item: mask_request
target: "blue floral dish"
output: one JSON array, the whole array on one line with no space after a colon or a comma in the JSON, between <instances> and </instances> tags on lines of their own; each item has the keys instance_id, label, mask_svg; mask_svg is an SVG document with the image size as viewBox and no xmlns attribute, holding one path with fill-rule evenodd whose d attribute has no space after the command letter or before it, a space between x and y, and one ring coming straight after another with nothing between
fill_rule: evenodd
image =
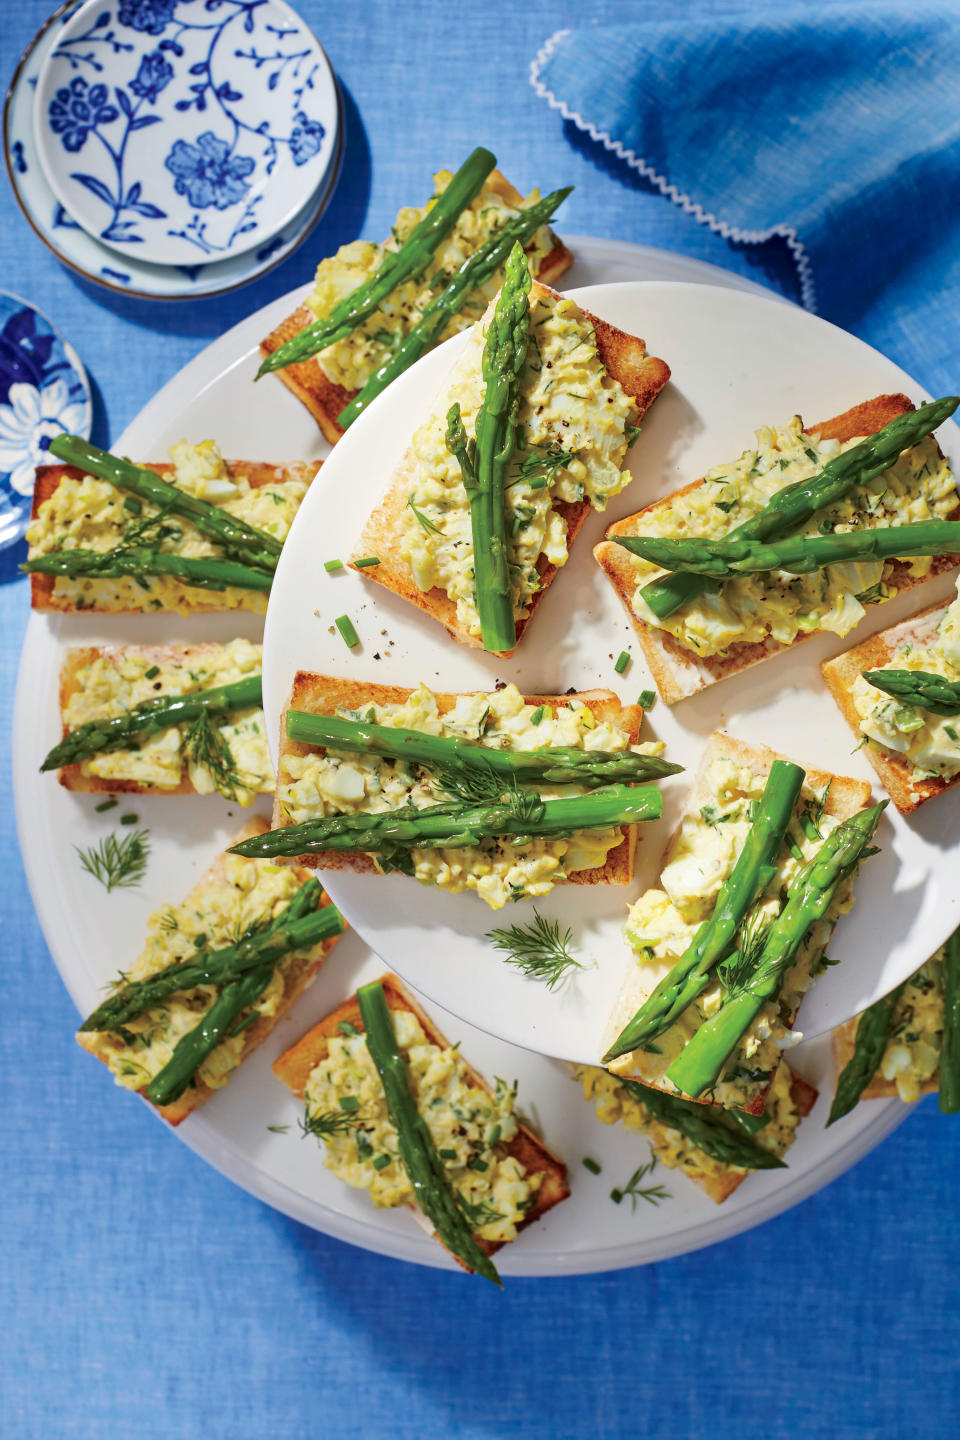
<instances>
[{"instance_id":1,"label":"blue floral dish","mask_svg":"<svg viewBox=\"0 0 960 1440\"><path fill-rule=\"evenodd\" d=\"M283 0L88 0L64 20L38 76L34 109L34 139L43 172L67 215L98 241L139 261L159 265L193 265L239 255L262 246L294 220L328 175L336 144L338 103L334 78L318 40Z\"/></svg>"},{"instance_id":2,"label":"blue floral dish","mask_svg":"<svg viewBox=\"0 0 960 1440\"><path fill-rule=\"evenodd\" d=\"M16 541L24 533L29 520L36 465L44 463L51 438L64 431L89 438L92 420L92 407L88 382L82 365L72 347L65 342L47 318L20 298L0 292L0 549Z\"/></svg>"}]
</instances>

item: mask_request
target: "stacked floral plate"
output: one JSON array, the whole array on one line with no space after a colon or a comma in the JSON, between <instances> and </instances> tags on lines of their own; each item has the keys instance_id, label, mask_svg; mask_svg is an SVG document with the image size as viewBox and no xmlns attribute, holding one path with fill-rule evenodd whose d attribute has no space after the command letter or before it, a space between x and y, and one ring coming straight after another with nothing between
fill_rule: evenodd
<instances>
[{"instance_id":1,"label":"stacked floral plate","mask_svg":"<svg viewBox=\"0 0 960 1440\"><path fill-rule=\"evenodd\" d=\"M329 201L338 174L342 145L340 101L334 74L316 36L282 0L71 0L46 22L21 61L8 93L4 115L5 155L14 193L34 229L60 259L87 278L117 291L153 298L178 298L217 293L249 282L277 264L303 240Z\"/></svg>"}]
</instances>

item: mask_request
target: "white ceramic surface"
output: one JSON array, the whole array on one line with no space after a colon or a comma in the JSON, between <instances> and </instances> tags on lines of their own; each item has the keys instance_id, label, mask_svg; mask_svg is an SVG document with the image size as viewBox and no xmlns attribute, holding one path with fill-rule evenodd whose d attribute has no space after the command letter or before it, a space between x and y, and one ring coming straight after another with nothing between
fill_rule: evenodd
<instances>
[{"instance_id":1,"label":"white ceramic surface","mask_svg":"<svg viewBox=\"0 0 960 1440\"><path fill-rule=\"evenodd\" d=\"M453 691L491 688L498 678L515 681L525 694L607 686L629 700L651 684L633 629L590 551L607 523L696 478L751 444L755 426L802 413L813 423L877 393L904 390L919 401L923 393L907 375L863 343L797 307L713 287L670 282L635 282L573 291L575 298L605 319L643 337L672 365L673 379L648 416L629 460L636 482L588 523L512 660L499 660L451 642L445 631L418 610L353 572L324 573L322 560L350 554L368 515L464 341L458 336L399 379L341 440L297 517L278 568L266 624L265 694L269 735L277 737L281 709L296 668L411 686L421 681ZM329 889L349 920L385 961L438 1003L506 1040L573 1061L595 1061L603 1051L604 1027L628 960L621 936L627 903L657 876L659 857L684 799L683 776L663 782L664 819L641 827L637 882L632 888L559 886L543 901L522 900L495 914L474 896L427 892L407 877L330 872ZM845 1020L911 973L957 924L955 795L922 809L910 822L889 811L878 834L884 852L863 868L853 914L841 922L830 950L839 964L814 985L799 1014L799 1029L813 1036ZM717 727L752 743L771 743L801 763L876 780L822 681L818 662L854 642L827 634L671 708L658 704L642 734L665 740L667 757L695 770L706 736ZM552 992L506 965L484 937L493 926L530 919L534 905L573 928L579 954L592 965ZM946 576L868 615L858 637L950 592ZM344 611L351 616L363 643L348 651L331 622ZM945 449L960 458L957 429L949 423L940 435ZM623 648L635 657L623 678L614 673L614 659Z\"/></svg>"},{"instance_id":2,"label":"white ceramic surface","mask_svg":"<svg viewBox=\"0 0 960 1440\"><path fill-rule=\"evenodd\" d=\"M58 41L60 29L77 7L69 0L44 23L17 67L7 94L4 111L4 151L7 170L15 198L39 239L68 267L103 288L138 297L167 300L215 295L245 285L276 267L302 243L325 210L338 178L343 146L343 120L338 116L334 159L321 186L308 199L290 223L257 248L226 260L168 266L154 265L131 254L120 257L114 249L91 236L73 220L53 192L43 172L35 146L33 121L35 88L42 65Z\"/></svg>"},{"instance_id":3,"label":"white ceramic surface","mask_svg":"<svg viewBox=\"0 0 960 1440\"><path fill-rule=\"evenodd\" d=\"M194 0L90 0L65 19L39 73L34 108L34 137L44 173L58 199L82 228L119 252L153 264L188 265L235 256L263 245L293 220L322 183L336 152L337 98L333 74L318 40L284 0L231 0L225 5L199 7Z\"/></svg>"},{"instance_id":4,"label":"white ceramic surface","mask_svg":"<svg viewBox=\"0 0 960 1440\"><path fill-rule=\"evenodd\" d=\"M94 1006L106 981L139 949L150 911L184 893L243 821L238 809L215 797L138 797L134 806L151 833L152 853L142 888L108 895L81 870L72 846L94 843L128 807L104 816L94 812L96 797L70 794L37 770L42 756L58 736L57 684L64 651L70 645L230 638L239 632L256 639L259 628L254 618L36 616L30 620L16 694L14 771L17 821L29 883L53 958L80 1012ZM573 1196L498 1258L504 1275L573 1274L638 1265L713 1243L768 1219L832 1180L878 1143L909 1113L899 1102L873 1102L825 1132L826 1096L802 1128L787 1171L754 1175L719 1209L679 1175L657 1172L672 1197L657 1207L613 1206L608 1191L626 1180L647 1153L645 1142L598 1123L560 1064L505 1044L450 1016L440 1016L442 1027L485 1073L519 1077L522 1104L569 1163ZM341 1186L323 1167L320 1149L299 1137L297 1105L270 1072L272 1059L348 992L384 969L356 935L347 935L296 1010L215 1099L173 1133L220 1171L268 1204L327 1234L395 1258L452 1269L444 1252L421 1232L410 1215L375 1212L363 1196ZM257 342L300 302L299 291L276 300L209 346L165 386L115 443L123 453L160 457L181 435L216 438L228 454L266 459L323 457L329 450L309 415L279 382L250 383L257 361ZM614 242L567 236L578 258L569 280L582 284L629 278L692 278L762 294L751 282L685 258ZM794 1054L798 1069L829 1092L832 1079L827 1043L814 1040ZM104 1106L139 1103L115 1090L106 1071L91 1061L88 1082ZM588 1154L603 1164L602 1176L592 1177L579 1163Z\"/></svg>"}]
</instances>

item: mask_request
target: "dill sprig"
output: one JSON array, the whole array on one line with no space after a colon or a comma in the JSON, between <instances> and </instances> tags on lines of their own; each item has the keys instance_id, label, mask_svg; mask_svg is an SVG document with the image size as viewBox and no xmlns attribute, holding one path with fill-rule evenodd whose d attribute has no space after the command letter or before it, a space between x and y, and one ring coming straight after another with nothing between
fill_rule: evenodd
<instances>
[{"instance_id":1,"label":"dill sprig","mask_svg":"<svg viewBox=\"0 0 960 1440\"><path fill-rule=\"evenodd\" d=\"M85 850L75 846L84 869L104 885L108 892L116 888L127 888L139 885L145 874L150 850L149 833L145 828L124 833L112 833L104 838L98 845Z\"/></svg>"},{"instance_id":2,"label":"dill sprig","mask_svg":"<svg viewBox=\"0 0 960 1440\"><path fill-rule=\"evenodd\" d=\"M738 939L738 949L718 965L717 974L727 991L732 992L741 989L754 973L757 962L765 944L772 924L772 919L765 917L763 912L758 906L746 916L740 928Z\"/></svg>"},{"instance_id":3,"label":"dill sprig","mask_svg":"<svg viewBox=\"0 0 960 1440\"><path fill-rule=\"evenodd\" d=\"M319 1140L323 1140L339 1135L349 1134L357 1128L362 1117L357 1111L338 1110L321 1112L312 1115L308 1113L303 1121L299 1122L303 1137L310 1135Z\"/></svg>"},{"instance_id":4,"label":"dill sprig","mask_svg":"<svg viewBox=\"0 0 960 1440\"><path fill-rule=\"evenodd\" d=\"M474 1202L470 1200L460 1191L455 1191L457 1203L474 1231L503 1219L502 1214L487 1201L483 1199Z\"/></svg>"},{"instance_id":5,"label":"dill sprig","mask_svg":"<svg viewBox=\"0 0 960 1440\"><path fill-rule=\"evenodd\" d=\"M569 950L573 932L569 928L561 933L560 922L546 919L535 910L533 921L528 925L517 924L507 928L500 928L489 931L486 937L494 947L506 953L506 963L516 967L529 977L545 982L548 989L553 990L571 968L583 968L582 964Z\"/></svg>"},{"instance_id":6,"label":"dill sprig","mask_svg":"<svg viewBox=\"0 0 960 1440\"><path fill-rule=\"evenodd\" d=\"M497 775L491 767L486 766L468 769L458 769L452 766L445 766L436 768L435 778L444 791L454 799L469 804L498 804L510 799L518 799L529 792L522 792L513 777Z\"/></svg>"},{"instance_id":7,"label":"dill sprig","mask_svg":"<svg viewBox=\"0 0 960 1440\"><path fill-rule=\"evenodd\" d=\"M229 800L236 800L238 788L247 789L256 784L256 777L242 774L238 767L229 743L218 726L213 723L206 709L202 709L184 735L182 745L184 755L209 772L216 790Z\"/></svg>"},{"instance_id":8,"label":"dill sprig","mask_svg":"<svg viewBox=\"0 0 960 1440\"><path fill-rule=\"evenodd\" d=\"M640 1183L655 1170L658 1160L655 1155L649 1161L639 1166L624 1186L611 1191L611 1197L617 1205L625 1198L630 1197L632 1209L635 1213L637 1200L642 1199L657 1207L662 1200L672 1198L671 1193L658 1183L644 1187Z\"/></svg>"},{"instance_id":9,"label":"dill sprig","mask_svg":"<svg viewBox=\"0 0 960 1440\"><path fill-rule=\"evenodd\" d=\"M550 448L532 447L519 466L518 481L525 481L534 489L545 488L553 483L559 470L569 465L575 457L575 452L567 451L555 442Z\"/></svg>"}]
</instances>

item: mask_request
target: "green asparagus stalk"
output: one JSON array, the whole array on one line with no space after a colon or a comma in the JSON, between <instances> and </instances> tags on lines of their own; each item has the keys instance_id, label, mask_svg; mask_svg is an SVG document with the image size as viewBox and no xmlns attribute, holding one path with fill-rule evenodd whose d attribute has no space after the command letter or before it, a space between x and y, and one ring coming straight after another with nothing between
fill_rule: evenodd
<instances>
[{"instance_id":1,"label":"green asparagus stalk","mask_svg":"<svg viewBox=\"0 0 960 1440\"><path fill-rule=\"evenodd\" d=\"M69 732L48 754L41 765L41 771L48 771L75 763L92 755L127 748L144 737L196 720L202 712L219 715L262 705L262 677L259 673L219 687L180 695L161 695L138 704L128 711L91 721Z\"/></svg>"},{"instance_id":2,"label":"green asparagus stalk","mask_svg":"<svg viewBox=\"0 0 960 1440\"><path fill-rule=\"evenodd\" d=\"M939 1108L944 1113L953 1114L960 1113L960 926L945 943L943 965L944 1020L941 1044L939 1075Z\"/></svg>"},{"instance_id":3,"label":"green asparagus stalk","mask_svg":"<svg viewBox=\"0 0 960 1440\"><path fill-rule=\"evenodd\" d=\"M286 733L291 740L324 748L387 757L441 771L451 769L503 781L505 787L512 784L553 785L577 785L594 788L616 782L627 783L656 779L679 772L683 767L653 756L635 754L631 751L587 751L570 747L540 748L528 751L499 750L457 737L440 737L409 729L291 710L286 712Z\"/></svg>"},{"instance_id":4,"label":"green asparagus stalk","mask_svg":"<svg viewBox=\"0 0 960 1440\"><path fill-rule=\"evenodd\" d=\"M707 1156L723 1164L749 1170L784 1168L786 1162L754 1142L748 1134L741 1133L732 1118L717 1109L659 1091L630 1080L618 1078L618 1083L630 1092L646 1109L652 1119L680 1132Z\"/></svg>"},{"instance_id":5,"label":"green asparagus stalk","mask_svg":"<svg viewBox=\"0 0 960 1440\"><path fill-rule=\"evenodd\" d=\"M273 574L268 571L213 557L190 558L139 547L127 548L122 546L112 551L101 552L80 548L55 551L29 559L19 567L26 573L48 574L68 579L91 578L96 580L131 577L149 591L149 580L154 577L170 577L192 587L219 591L236 588L268 593L272 585Z\"/></svg>"},{"instance_id":6,"label":"green asparagus stalk","mask_svg":"<svg viewBox=\"0 0 960 1440\"><path fill-rule=\"evenodd\" d=\"M198 531L242 563L274 572L283 544L274 537L255 528L220 507L198 498L165 480L153 471L102 450L80 437L62 434L54 437L50 444L50 453L62 461L115 486L119 489L161 509L188 519Z\"/></svg>"},{"instance_id":7,"label":"green asparagus stalk","mask_svg":"<svg viewBox=\"0 0 960 1440\"><path fill-rule=\"evenodd\" d=\"M774 760L755 817L733 869L720 890L712 916L700 926L686 951L657 985L603 1057L604 1064L651 1041L668 1029L710 982L710 974L718 962L731 951L737 931L754 902L776 873L776 860L806 775L804 770L788 761Z\"/></svg>"},{"instance_id":8,"label":"green asparagus stalk","mask_svg":"<svg viewBox=\"0 0 960 1440\"><path fill-rule=\"evenodd\" d=\"M445 1172L428 1126L416 1106L381 981L359 987L357 994L367 1048L383 1087L388 1116L396 1131L400 1158L411 1184L417 1204L434 1227L438 1237L468 1269L499 1285L500 1281L496 1268L472 1232Z\"/></svg>"},{"instance_id":9,"label":"green asparagus stalk","mask_svg":"<svg viewBox=\"0 0 960 1440\"><path fill-rule=\"evenodd\" d=\"M536 837L562 838L578 831L660 819L663 799L652 785L632 787L610 786L579 797L544 800L529 792L514 794L500 803L438 805L419 809L411 804L392 811L334 815L275 830L248 839L232 847L232 852L252 858L305 855L330 851L356 850L373 853L431 848L476 848L483 840L502 837L521 845Z\"/></svg>"},{"instance_id":10,"label":"green asparagus stalk","mask_svg":"<svg viewBox=\"0 0 960 1440\"><path fill-rule=\"evenodd\" d=\"M856 487L866 485L893 465L903 451L915 445L951 415L960 401L960 397L950 396L923 405L892 420L873 435L831 460L814 476L785 487L774 495L763 510L732 530L727 538L759 541L777 539L801 527L815 513L841 500ZM641 592L646 603L659 619L667 617L698 594L711 587L707 579L684 571L650 582Z\"/></svg>"},{"instance_id":11,"label":"green asparagus stalk","mask_svg":"<svg viewBox=\"0 0 960 1440\"><path fill-rule=\"evenodd\" d=\"M697 1097L715 1084L730 1053L764 1005L778 995L785 974L811 926L825 916L839 885L853 873L874 833L887 800L846 819L826 838L815 857L806 864L788 888L785 906L771 926L751 972L729 994L718 1012L699 1027L666 1074L682 1094Z\"/></svg>"},{"instance_id":12,"label":"green asparagus stalk","mask_svg":"<svg viewBox=\"0 0 960 1440\"><path fill-rule=\"evenodd\" d=\"M960 555L960 522L933 519L909 524L831 534L789 536L769 543L735 539L710 541L693 538L621 537L617 543L666 570L690 571L717 580L781 570L797 575L841 563L925 555Z\"/></svg>"},{"instance_id":13,"label":"green asparagus stalk","mask_svg":"<svg viewBox=\"0 0 960 1440\"><path fill-rule=\"evenodd\" d=\"M375 312L393 290L424 271L442 242L480 190L496 163L496 156L479 146L468 157L432 206L397 250L388 250L375 274L333 306L326 316L308 325L262 362L256 378L307 359L350 334Z\"/></svg>"},{"instance_id":14,"label":"green asparagus stalk","mask_svg":"<svg viewBox=\"0 0 960 1440\"><path fill-rule=\"evenodd\" d=\"M361 391L338 416L338 422L345 430L389 384L436 344L449 322L461 309L468 295L486 284L504 265L515 243L526 246L541 226L550 223L556 210L574 187L567 187L555 191L512 218L466 259L439 295L426 306L419 321L406 335L397 349L371 377Z\"/></svg>"},{"instance_id":15,"label":"green asparagus stalk","mask_svg":"<svg viewBox=\"0 0 960 1440\"><path fill-rule=\"evenodd\" d=\"M828 1126L843 1117L855 1107L880 1065L893 1029L897 1005L905 987L905 982L872 1005L859 1016L855 1036L853 1054L838 1078L837 1086L827 1122Z\"/></svg>"},{"instance_id":16,"label":"green asparagus stalk","mask_svg":"<svg viewBox=\"0 0 960 1440\"><path fill-rule=\"evenodd\" d=\"M888 669L861 672L865 680L877 689L891 696L899 702L923 709L940 716L948 717L960 714L960 683L952 682L939 674L919 671Z\"/></svg>"},{"instance_id":17,"label":"green asparagus stalk","mask_svg":"<svg viewBox=\"0 0 960 1440\"><path fill-rule=\"evenodd\" d=\"M313 946L342 933L344 922L338 910L332 905L317 908L322 892L318 881L309 880L292 898L290 903L266 929L250 932L234 945L215 951L200 950L190 959L174 963L142 980L123 983L85 1020L80 1029L86 1032L109 1031L126 1024L173 994L205 985L223 986L242 977L266 963L274 964L286 954Z\"/></svg>"}]
</instances>

